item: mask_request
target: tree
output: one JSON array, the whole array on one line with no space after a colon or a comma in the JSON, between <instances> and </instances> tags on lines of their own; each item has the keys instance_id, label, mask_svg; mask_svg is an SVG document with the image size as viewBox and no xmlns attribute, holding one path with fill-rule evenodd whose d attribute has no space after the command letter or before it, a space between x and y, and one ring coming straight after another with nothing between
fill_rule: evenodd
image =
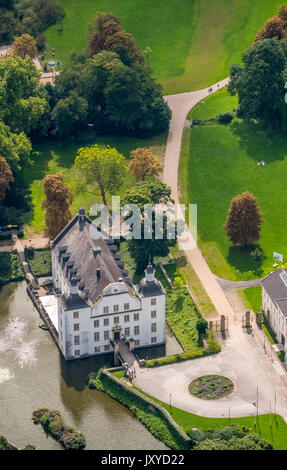
<instances>
[{"instance_id":1,"label":"tree","mask_svg":"<svg viewBox=\"0 0 287 470\"><path fill-rule=\"evenodd\" d=\"M258 31L258 32L254 40L254 42L256 42L260 40L269 39L273 38L282 39L286 37L286 33L284 28L284 24L280 17L278 16L273 16L273 17L267 20L265 24L265 27Z\"/></svg>"},{"instance_id":2,"label":"tree","mask_svg":"<svg viewBox=\"0 0 287 470\"><path fill-rule=\"evenodd\" d=\"M32 60L33 59L37 56L37 47L35 39L30 35L28 34L24 34L15 39L12 45L12 55L22 57L20 58L24 59L29 56Z\"/></svg>"},{"instance_id":3,"label":"tree","mask_svg":"<svg viewBox=\"0 0 287 470\"><path fill-rule=\"evenodd\" d=\"M84 125L86 121L88 108L88 104L86 100L78 95L75 91L71 91L68 97L63 99L59 100L52 112L51 117L55 127L54 131L57 136L61 137L65 137L77 131L76 130Z\"/></svg>"},{"instance_id":4,"label":"tree","mask_svg":"<svg viewBox=\"0 0 287 470\"><path fill-rule=\"evenodd\" d=\"M23 59L19 57L14 57L10 56L0 61L0 118L4 123L10 127L12 131L18 133L22 132L29 133L32 129L36 127L40 119L48 107L44 90L40 85L39 79L40 75L30 58Z\"/></svg>"},{"instance_id":5,"label":"tree","mask_svg":"<svg viewBox=\"0 0 287 470\"><path fill-rule=\"evenodd\" d=\"M178 225L175 230L175 238L167 238L168 230L170 222L165 211L163 214L162 223L157 223L157 233L155 228L156 220L156 214L151 214L151 218L146 214L144 214L144 205L154 205L162 203L168 204L173 202L170 198L171 192L171 188L156 179L155 181L143 181L139 182L133 187L127 190L122 201L122 207L129 204L136 204L139 208L141 212L141 238L137 239L131 238L128 242L128 248L137 265L137 270L140 271L146 266L149 260L153 261L155 256L168 256L169 247L175 245ZM145 237L144 223L149 223L152 231L150 239ZM127 213L124 217L127 221L131 214Z\"/></svg>"},{"instance_id":6,"label":"tree","mask_svg":"<svg viewBox=\"0 0 287 470\"><path fill-rule=\"evenodd\" d=\"M81 171L85 182L93 192L97 186L100 190L104 206L107 205L106 194L108 192L112 193L116 191L121 187L124 175L126 174L126 165L124 156L119 153L116 149L108 146L104 147L97 145L92 145L94 146L81 148L78 150L75 162L75 167Z\"/></svg>"},{"instance_id":7,"label":"tree","mask_svg":"<svg viewBox=\"0 0 287 470\"><path fill-rule=\"evenodd\" d=\"M258 241L260 237L261 226L263 220L262 213L260 213L256 197L248 192L246 192L232 199L231 204L229 209L225 226L226 232L233 244L237 244L242 246L246 246Z\"/></svg>"},{"instance_id":8,"label":"tree","mask_svg":"<svg viewBox=\"0 0 287 470\"><path fill-rule=\"evenodd\" d=\"M107 36L104 45L104 50L114 51L115 48L120 45L124 45L137 60L141 65L144 65L145 61L144 57L131 34L128 33L123 30L120 30Z\"/></svg>"},{"instance_id":9,"label":"tree","mask_svg":"<svg viewBox=\"0 0 287 470\"><path fill-rule=\"evenodd\" d=\"M284 28L286 28L287 24L287 7L284 5L282 5L279 10L278 13L278 15L282 22L283 22Z\"/></svg>"},{"instance_id":10,"label":"tree","mask_svg":"<svg viewBox=\"0 0 287 470\"><path fill-rule=\"evenodd\" d=\"M22 171L24 167L28 166L30 162L30 155L32 148L30 141L24 133L16 134L11 132L8 126L5 126L0 120L0 154L7 162L14 176Z\"/></svg>"},{"instance_id":11,"label":"tree","mask_svg":"<svg viewBox=\"0 0 287 470\"><path fill-rule=\"evenodd\" d=\"M281 126L282 118L282 110L285 105L283 97L284 93L284 81L283 74L285 67L285 58L284 53L279 41L275 39L267 39L263 41L259 41L254 45L248 48L242 56L243 66L236 64L232 66L230 76L230 82L228 86L228 90L232 96L238 93L238 116L244 119L254 119L259 120L265 125L275 128Z\"/></svg>"},{"instance_id":12,"label":"tree","mask_svg":"<svg viewBox=\"0 0 287 470\"><path fill-rule=\"evenodd\" d=\"M47 235L50 239L54 239L66 225L71 218L69 207L73 200L73 195L70 189L63 181L61 173L53 175L47 175L42 182L44 186L44 191L46 198L41 205L45 210L46 231Z\"/></svg>"},{"instance_id":13,"label":"tree","mask_svg":"<svg viewBox=\"0 0 287 470\"><path fill-rule=\"evenodd\" d=\"M7 162L4 158L0 156L0 200L1 200L5 199L6 193L6 191L10 189L10 183L13 183L14 181L13 175L11 170L10 167Z\"/></svg>"},{"instance_id":14,"label":"tree","mask_svg":"<svg viewBox=\"0 0 287 470\"><path fill-rule=\"evenodd\" d=\"M153 155L150 149L146 148L138 148L135 150L131 151L131 155L132 159L129 164L129 170L137 177L144 181L147 176L158 176L163 170L163 165L156 156Z\"/></svg>"}]
</instances>

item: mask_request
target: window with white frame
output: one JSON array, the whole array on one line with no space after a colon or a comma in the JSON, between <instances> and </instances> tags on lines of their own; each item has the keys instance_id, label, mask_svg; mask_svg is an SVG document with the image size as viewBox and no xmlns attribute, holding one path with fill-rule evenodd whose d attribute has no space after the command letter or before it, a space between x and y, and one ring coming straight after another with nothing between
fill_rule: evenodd
<instances>
[{"instance_id":1,"label":"window with white frame","mask_svg":"<svg viewBox=\"0 0 287 470\"><path fill-rule=\"evenodd\" d=\"M104 306L103 309L103 313L105 314L109 313L109 306Z\"/></svg>"},{"instance_id":2,"label":"window with white frame","mask_svg":"<svg viewBox=\"0 0 287 470\"><path fill-rule=\"evenodd\" d=\"M94 342L99 342L100 340L100 333L99 332L95 332L94 335Z\"/></svg>"},{"instance_id":3,"label":"window with white frame","mask_svg":"<svg viewBox=\"0 0 287 470\"><path fill-rule=\"evenodd\" d=\"M140 340L135 340L135 346L139 346L140 344Z\"/></svg>"},{"instance_id":4,"label":"window with white frame","mask_svg":"<svg viewBox=\"0 0 287 470\"><path fill-rule=\"evenodd\" d=\"M134 321L139 321L139 313L135 313L134 316Z\"/></svg>"},{"instance_id":5,"label":"window with white frame","mask_svg":"<svg viewBox=\"0 0 287 470\"><path fill-rule=\"evenodd\" d=\"M110 345L108 344L106 345L104 345L104 351L107 352L110 350Z\"/></svg>"},{"instance_id":6,"label":"window with white frame","mask_svg":"<svg viewBox=\"0 0 287 470\"><path fill-rule=\"evenodd\" d=\"M80 356L80 350L78 349L74 351L74 356Z\"/></svg>"},{"instance_id":7,"label":"window with white frame","mask_svg":"<svg viewBox=\"0 0 287 470\"><path fill-rule=\"evenodd\" d=\"M124 322L129 322L130 320L130 316L128 315L124 315Z\"/></svg>"},{"instance_id":8,"label":"window with white frame","mask_svg":"<svg viewBox=\"0 0 287 470\"><path fill-rule=\"evenodd\" d=\"M74 336L74 345L80 345L80 336Z\"/></svg>"},{"instance_id":9,"label":"window with white frame","mask_svg":"<svg viewBox=\"0 0 287 470\"><path fill-rule=\"evenodd\" d=\"M113 308L113 312L118 312L119 310L119 305L114 305Z\"/></svg>"},{"instance_id":10,"label":"window with white frame","mask_svg":"<svg viewBox=\"0 0 287 470\"><path fill-rule=\"evenodd\" d=\"M78 311L74 311L73 314L73 319L78 319L79 317L79 312Z\"/></svg>"},{"instance_id":11,"label":"window with white frame","mask_svg":"<svg viewBox=\"0 0 287 470\"><path fill-rule=\"evenodd\" d=\"M156 337L152 337L151 340L152 345L153 344L157 342L157 338Z\"/></svg>"},{"instance_id":12,"label":"window with white frame","mask_svg":"<svg viewBox=\"0 0 287 470\"><path fill-rule=\"evenodd\" d=\"M152 323L151 326L151 332L154 333L157 331L157 324L156 323Z\"/></svg>"},{"instance_id":13,"label":"window with white frame","mask_svg":"<svg viewBox=\"0 0 287 470\"><path fill-rule=\"evenodd\" d=\"M140 330L139 326L135 326L134 329L134 335L139 335L140 334Z\"/></svg>"},{"instance_id":14,"label":"window with white frame","mask_svg":"<svg viewBox=\"0 0 287 470\"><path fill-rule=\"evenodd\" d=\"M124 310L129 310L130 308L130 304L129 303L125 303L124 306Z\"/></svg>"},{"instance_id":15,"label":"window with white frame","mask_svg":"<svg viewBox=\"0 0 287 470\"><path fill-rule=\"evenodd\" d=\"M128 327L124 329L124 332L125 336L130 336L130 328Z\"/></svg>"},{"instance_id":16,"label":"window with white frame","mask_svg":"<svg viewBox=\"0 0 287 470\"><path fill-rule=\"evenodd\" d=\"M104 326L108 326L109 324L109 319L104 319Z\"/></svg>"},{"instance_id":17,"label":"window with white frame","mask_svg":"<svg viewBox=\"0 0 287 470\"><path fill-rule=\"evenodd\" d=\"M156 298L152 298L151 300L151 304L152 306L156 305Z\"/></svg>"},{"instance_id":18,"label":"window with white frame","mask_svg":"<svg viewBox=\"0 0 287 470\"><path fill-rule=\"evenodd\" d=\"M114 318L114 324L118 324L119 322L119 317L117 316L115 317Z\"/></svg>"},{"instance_id":19,"label":"window with white frame","mask_svg":"<svg viewBox=\"0 0 287 470\"><path fill-rule=\"evenodd\" d=\"M152 310L151 313L151 318L156 318L156 310Z\"/></svg>"},{"instance_id":20,"label":"window with white frame","mask_svg":"<svg viewBox=\"0 0 287 470\"><path fill-rule=\"evenodd\" d=\"M104 340L108 340L110 336L109 333L109 331L107 330L105 331L104 332Z\"/></svg>"},{"instance_id":21,"label":"window with white frame","mask_svg":"<svg viewBox=\"0 0 287 470\"><path fill-rule=\"evenodd\" d=\"M80 327L79 323L75 323L74 326L74 331L79 331L79 325Z\"/></svg>"},{"instance_id":22,"label":"window with white frame","mask_svg":"<svg viewBox=\"0 0 287 470\"><path fill-rule=\"evenodd\" d=\"M99 320L94 320L94 328L98 328L99 326Z\"/></svg>"},{"instance_id":23,"label":"window with white frame","mask_svg":"<svg viewBox=\"0 0 287 470\"><path fill-rule=\"evenodd\" d=\"M100 353L101 351L101 347L100 346L96 346L94 349L95 354L96 353Z\"/></svg>"}]
</instances>

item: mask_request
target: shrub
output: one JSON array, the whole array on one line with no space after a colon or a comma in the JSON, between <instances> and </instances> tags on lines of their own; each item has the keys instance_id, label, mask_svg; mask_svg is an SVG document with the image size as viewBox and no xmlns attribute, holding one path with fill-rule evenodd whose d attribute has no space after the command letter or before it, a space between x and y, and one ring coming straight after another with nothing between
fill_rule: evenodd
<instances>
[{"instance_id":1,"label":"shrub","mask_svg":"<svg viewBox=\"0 0 287 470\"><path fill-rule=\"evenodd\" d=\"M71 449L78 450L83 449L86 445L85 436L70 426L66 427L59 411L57 410L49 410L46 408L41 408L33 412L33 420L35 424L41 423L45 431L62 444L65 449Z\"/></svg>"},{"instance_id":2,"label":"shrub","mask_svg":"<svg viewBox=\"0 0 287 470\"><path fill-rule=\"evenodd\" d=\"M233 116L232 113L228 112L224 113L220 113L218 117L218 122L221 124L228 124L233 120Z\"/></svg>"}]
</instances>

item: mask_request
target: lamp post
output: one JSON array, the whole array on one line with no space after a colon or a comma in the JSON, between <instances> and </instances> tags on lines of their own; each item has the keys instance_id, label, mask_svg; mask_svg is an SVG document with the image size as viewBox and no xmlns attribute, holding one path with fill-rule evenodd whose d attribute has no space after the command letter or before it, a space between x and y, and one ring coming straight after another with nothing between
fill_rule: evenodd
<instances>
[{"instance_id":1,"label":"lamp post","mask_svg":"<svg viewBox=\"0 0 287 470\"><path fill-rule=\"evenodd\" d=\"M171 399L171 394L169 394L170 402L170 414L172 412Z\"/></svg>"}]
</instances>

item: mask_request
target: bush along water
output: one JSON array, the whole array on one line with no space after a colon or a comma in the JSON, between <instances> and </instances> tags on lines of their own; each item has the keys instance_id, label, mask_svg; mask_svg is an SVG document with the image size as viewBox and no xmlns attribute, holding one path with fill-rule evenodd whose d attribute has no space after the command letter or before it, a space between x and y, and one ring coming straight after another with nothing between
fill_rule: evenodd
<instances>
[{"instance_id":1,"label":"bush along water","mask_svg":"<svg viewBox=\"0 0 287 470\"><path fill-rule=\"evenodd\" d=\"M118 378L105 369L101 369L97 374L90 374L89 387L103 391L129 409L145 426L154 436L164 442L164 444L173 449L181 450L190 448L190 438L172 418L165 409L144 395L139 391Z\"/></svg>"},{"instance_id":2,"label":"bush along water","mask_svg":"<svg viewBox=\"0 0 287 470\"><path fill-rule=\"evenodd\" d=\"M50 410L46 408L41 408L33 412L33 420L35 424L41 424L46 432L52 436L56 440L67 450L79 450L84 449L86 445L86 441L84 435L71 426L66 426L63 420L59 411L55 410Z\"/></svg>"}]
</instances>

